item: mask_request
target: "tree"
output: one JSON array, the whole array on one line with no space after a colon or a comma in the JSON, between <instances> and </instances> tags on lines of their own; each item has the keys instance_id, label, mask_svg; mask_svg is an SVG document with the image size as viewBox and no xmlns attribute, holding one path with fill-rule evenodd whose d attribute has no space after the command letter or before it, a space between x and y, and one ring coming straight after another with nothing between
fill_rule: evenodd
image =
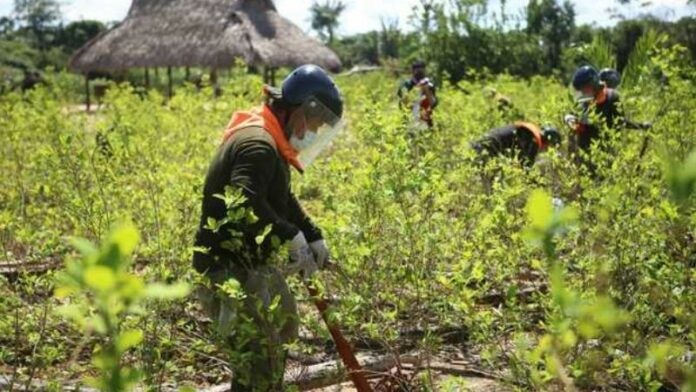
<instances>
[{"instance_id":1,"label":"tree","mask_svg":"<svg viewBox=\"0 0 696 392\"><path fill-rule=\"evenodd\" d=\"M66 53L72 53L83 45L88 41L106 29L106 27L101 21L87 20L82 20L69 23L60 30L55 42L56 45L61 46Z\"/></svg>"},{"instance_id":2,"label":"tree","mask_svg":"<svg viewBox=\"0 0 696 392\"><path fill-rule=\"evenodd\" d=\"M632 51L636 43L646 30L645 22L635 20L621 21L614 29L614 41L618 59L617 64L620 71L627 65L629 55Z\"/></svg>"},{"instance_id":3,"label":"tree","mask_svg":"<svg viewBox=\"0 0 696 392\"><path fill-rule=\"evenodd\" d=\"M48 36L53 32L52 28L61 17L60 7L58 1L54 0L14 0L14 12L16 15L16 20L26 29L30 32L37 45L38 49L42 51L46 51L49 41Z\"/></svg>"},{"instance_id":4,"label":"tree","mask_svg":"<svg viewBox=\"0 0 696 392\"><path fill-rule=\"evenodd\" d=\"M350 36L342 38L335 43L334 48L340 57L343 64L348 67L360 64L379 64L379 34L375 31L364 33L360 33Z\"/></svg>"},{"instance_id":5,"label":"tree","mask_svg":"<svg viewBox=\"0 0 696 392\"><path fill-rule=\"evenodd\" d=\"M530 0L527 9L527 33L539 35L548 59L548 65L549 69L557 69L561 64L561 58L563 50L569 43L571 37L574 30L575 12L572 4L567 0L561 5L555 0Z\"/></svg>"},{"instance_id":6,"label":"tree","mask_svg":"<svg viewBox=\"0 0 696 392\"><path fill-rule=\"evenodd\" d=\"M15 23L13 19L9 17L0 17L0 37L6 37L13 33L15 29Z\"/></svg>"},{"instance_id":7,"label":"tree","mask_svg":"<svg viewBox=\"0 0 696 392\"><path fill-rule=\"evenodd\" d=\"M340 15L346 8L346 4L339 0L326 0L326 2L322 4L315 1L310 8L311 18L311 27L316 30L322 39L327 40L330 46L334 41L334 34L339 24L338 20Z\"/></svg>"},{"instance_id":8,"label":"tree","mask_svg":"<svg viewBox=\"0 0 696 392\"><path fill-rule=\"evenodd\" d=\"M399 58L399 49L401 38L401 33L398 27L398 21L396 20L385 21L385 19L381 19L381 29L379 35L379 53L382 58Z\"/></svg>"},{"instance_id":9,"label":"tree","mask_svg":"<svg viewBox=\"0 0 696 392\"><path fill-rule=\"evenodd\" d=\"M689 49L693 63L696 63L696 17L684 17L675 23L673 27L675 31L671 34L677 41ZM696 5L696 0L692 3Z\"/></svg>"},{"instance_id":10,"label":"tree","mask_svg":"<svg viewBox=\"0 0 696 392\"><path fill-rule=\"evenodd\" d=\"M455 83L464 78L470 69L479 69L487 68L492 64L497 62L498 58L493 40L498 33L494 30L483 27L477 23L486 14L486 2L481 0L459 0L451 2L451 7L447 7L443 2L436 2L428 0L422 0L419 6L414 8L414 18L420 27L424 37L424 41L420 51L425 59L435 64L435 74L438 80L448 79L451 83Z\"/></svg>"},{"instance_id":11,"label":"tree","mask_svg":"<svg viewBox=\"0 0 696 392\"><path fill-rule=\"evenodd\" d=\"M12 41L0 40L0 67L14 68L18 70L30 70L34 68L36 63L38 60L38 53L24 42L20 41Z\"/></svg>"}]
</instances>

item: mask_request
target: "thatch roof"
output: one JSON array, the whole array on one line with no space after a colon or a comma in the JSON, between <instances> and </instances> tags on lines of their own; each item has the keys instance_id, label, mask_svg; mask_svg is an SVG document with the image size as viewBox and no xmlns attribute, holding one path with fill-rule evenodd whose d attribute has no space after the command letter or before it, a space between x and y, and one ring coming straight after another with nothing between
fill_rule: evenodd
<instances>
[{"instance_id":1,"label":"thatch roof","mask_svg":"<svg viewBox=\"0 0 696 392\"><path fill-rule=\"evenodd\" d=\"M276 67L313 63L333 71L340 69L341 63L336 54L317 40L305 34L300 28L278 14L271 0L133 0L126 19L114 28L96 37L74 53L69 67L77 72L119 70L138 67L208 67L221 68L231 66L237 57L251 65L262 65Z\"/></svg>"}]
</instances>

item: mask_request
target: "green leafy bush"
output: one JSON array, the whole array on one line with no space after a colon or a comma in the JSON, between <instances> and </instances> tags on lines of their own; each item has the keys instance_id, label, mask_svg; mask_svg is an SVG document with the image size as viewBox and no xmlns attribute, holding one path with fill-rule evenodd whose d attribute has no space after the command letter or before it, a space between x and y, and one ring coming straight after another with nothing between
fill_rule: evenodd
<instances>
[{"instance_id":1,"label":"green leafy bush","mask_svg":"<svg viewBox=\"0 0 696 392\"><path fill-rule=\"evenodd\" d=\"M348 128L303 176L293 176L294 190L322 229L344 274L321 273L320 279L325 292L336 295L335 316L350 338L394 353L416 349L434 354L445 345L480 355L482 365L520 389L651 390L663 385L686 389L694 368L696 296L694 288L696 241L691 151L696 150L696 99L690 79L694 72L680 63L679 47L650 50L650 62L671 76L669 83L659 88L642 81L622 92L623 110L636 121L653 121L651 132L611 131L605 148L592 151L603 180L597 181L573 164L565 147L544 153L530 170L504 158L493 160L482 175L493 180L485 184L468 143L507 120L482 91L487 85L508 96L529 121L554 124L562 130L562 115L572 109L567 87L541 76L522 81L507 74L488 78L485 85L474 78L441 88L433 132L410 133L393 95L398 81L384 72L336 77L346 100ZM180 88L169 102L158 92L139 93L127 85L111 85L98 113L81 113L59 86L38 89L23 96L12 92L0 98L0 165L0 239L1 259L35 264L71 256L75 252L61 240L66 235L84 237L92 241L105 237L114 223L125 219L136 222L142 237L131 266L144 281L197 281L190 264L193 234L198 226L201 188L206 169L232 111L260 103L261 79L240 73L217 100L210 89ZM83 332L47 311L42 329L43 308L51 309L61 302L50 296L56 277L52 273L39 277L25 275L0 283L0 361L26 382L33 367L36 376L60 382L90 373L89 352L108 341L94 335L82 341ZM162 302L141 302L140 311L128 314L120 331L142 329L142 342L121 357L122 366L144 370L144 383L154 387L168 381L201 385L225 380L229 355L216 347L206 318L191 298ZM304 351L322 351L315 339L328 336L313 312L304 312ZM545 190L531 198L540 209L530 230L525 208L534 188ZM547 199L560 198L568 209L554 212ZM304 310L309 299L299 285L295 291ZM26 317L15 317L18 307Z\"/></svg>"},{"instance_id":2,"label":"green leafy bush","mask_svg":"<svg viewBox=\"0 0 696 392\"><path fill-rule=\"evenodd\" d=\"M58 298L71 298L70 302L59 309L60 313L67 317L88 335L94 333L106 338L97 350L93 363L102 375L91 383L103 391L121 391L128 390L142 377L139 371L123 366L122 359L128 350L142 343L144 334L140 328L125 328L128 314L142 312L141 302L146 299L173 299L185 297L189 290L187 284L166 285L158 283L144 283L142 278L128 272L130 264L128 260L137 245L138 233L132 226L121 226L113 231L100 249L83 239L73 239L72 244L83 254L81 259L68 262L65 271L56 278L58 284L55 294Z\"/></svg>"}]
</instances>

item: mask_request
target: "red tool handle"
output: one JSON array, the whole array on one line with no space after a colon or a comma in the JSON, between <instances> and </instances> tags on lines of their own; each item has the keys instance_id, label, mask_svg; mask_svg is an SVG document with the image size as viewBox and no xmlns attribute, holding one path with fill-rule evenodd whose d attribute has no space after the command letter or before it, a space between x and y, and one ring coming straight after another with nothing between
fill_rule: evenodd
<instances>
[{"instance_id":1,"label":"red tool handle","mask_svg":"<svg viewBox=\"0 0 696 392\"><path fill-rule=\"evenodd\" d=\"M336 346L343 363L349 371L349 375L358 392L373 392L372 388L366 378L361 366L354 355L350 344L345 338L338 327L333 323L329 321L328 316L326 312L328 307L327 301L320 297L318 291L311 283L307 282L306 285L310 295L314 298L315 304L328 328L331 335Z\"/></svg>"}]
</instances>

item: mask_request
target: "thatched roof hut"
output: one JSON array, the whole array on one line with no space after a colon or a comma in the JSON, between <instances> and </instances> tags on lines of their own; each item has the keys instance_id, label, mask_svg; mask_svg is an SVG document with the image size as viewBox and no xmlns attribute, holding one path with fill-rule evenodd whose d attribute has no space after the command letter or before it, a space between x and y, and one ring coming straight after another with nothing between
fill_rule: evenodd
<instances>
[{"instance_id":1,"label":"thatched roof hut","mask_svg":"<svg viewBox=\"0 0 696 392\"><path fill-rule=\"evenodd\" d=\"M139 67L199 67L222 68L232 66L236 58L240 58L250 65L273 67L288 66L292 67L307 63L314 63L333 71L339 71L341 64L336 54L317 40L306 35L300 28L278 14L272 0L133 0L126 19L114 28L98 36L86 44L75 53L70 62L70 68L78 72L122 70Z\"/></svg>"}]
</instances>

